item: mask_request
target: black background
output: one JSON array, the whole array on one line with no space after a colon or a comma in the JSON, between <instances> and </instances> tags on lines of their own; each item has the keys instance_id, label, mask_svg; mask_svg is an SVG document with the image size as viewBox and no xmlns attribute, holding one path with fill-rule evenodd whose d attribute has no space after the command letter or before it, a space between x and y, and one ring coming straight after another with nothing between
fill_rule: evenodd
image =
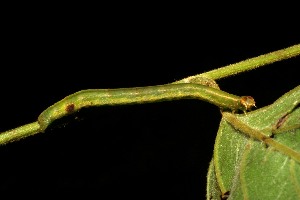
<instances>
[{"instance_id":1,"label":"black background","mask_svg":"<svg viewBox=\"0 0 300 200\"><path fill-rule=\"evenodd\" d=\"M229 16L225 15L214 18L210 15L199 14L204 10L163 8L147 9L143 8L128 10L121 7L101 7L97 10L65 8L61 10L45 10L41 8L32 13L19 7L5 16L2 31L1 88L1 115L0 132L35 121L40 113L49 106L64 97L80 90L95 88L114 88L143 86L165 84L190 76L299 43L299 35L290 27L283 25L275 18L251 22L237 19L243 14ZM0 147L1 167L0 194L13 196L19 193L23 195L43 197L50 195L58 196L64 193L70 197L81 195L92 195L97 199L116 199L120 198L143 199L205 199L207 168L213 152L214 141L221 116L218 108L208 103L194 100L180 100L152 104L96 108L83 110L76 114L60 121L44 133ZM300 62L299 57L276 63L256 70L218 81L222 90L238 95L250 95L254 97L258 107L266 106L291 89L299 85L298 71ZM275 26L269 23L274 21Z\"/></svg>"}]
</instances>

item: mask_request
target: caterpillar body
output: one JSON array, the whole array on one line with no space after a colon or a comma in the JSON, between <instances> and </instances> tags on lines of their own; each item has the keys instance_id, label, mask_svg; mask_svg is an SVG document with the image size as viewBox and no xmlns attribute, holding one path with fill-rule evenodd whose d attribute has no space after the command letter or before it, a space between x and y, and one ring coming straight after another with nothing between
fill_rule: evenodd
<instances>
[{"instance_id":1,"label":"caterpillar body","mask_svg":"<svg viewBox=\"0 0 300 200\"><path fill-rule=\"evenodd\" d=\"M115 105L130 104L147 103L180 99L197 99L209 102L223 109L229 109L233 111L241 110L245 112L255 106L255 102L253 98L249 96L240 97L208 86L192 83L180 83L176 84L170 84L154 86L129 88L111 89L89 89L80 91L66 97L60 101L49 107L39 115L38 120L41 131L43 131L55 120L75 112L82 108L94 106Z\"/></svg>"}]
</instances>

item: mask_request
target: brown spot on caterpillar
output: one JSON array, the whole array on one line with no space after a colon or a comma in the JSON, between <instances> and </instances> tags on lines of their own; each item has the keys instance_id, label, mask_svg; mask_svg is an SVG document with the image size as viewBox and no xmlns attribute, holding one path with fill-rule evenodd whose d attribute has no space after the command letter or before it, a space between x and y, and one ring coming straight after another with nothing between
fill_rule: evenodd
<instances>
[{"instance_id":1,"label":"brown spot on caterpillar","mask_svg":"<svg viewBox=\"0 0 300 200\"><path fill-rule=\"evenodd\" d=\"M73 103L68 105L67 105L65 109L66 112L68 113L72 113L75 109L75 105Z\"/></svg>"}]
</instances>

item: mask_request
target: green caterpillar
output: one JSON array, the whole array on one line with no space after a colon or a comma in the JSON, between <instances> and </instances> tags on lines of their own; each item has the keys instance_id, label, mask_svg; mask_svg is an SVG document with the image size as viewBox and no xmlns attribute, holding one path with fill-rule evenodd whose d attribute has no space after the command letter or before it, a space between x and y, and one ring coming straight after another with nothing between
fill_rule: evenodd
<instances>
[{"instance_id":1,"label":"green caterpillar","mask_svg":"<svg viewBox=\"0 0 300 200\"><path fill-rule=\"evenodd\" d=\"M223 109L229 109L233 111L241 110L241 111L245 112L255 106L255 102L252 97L248 96L239 97L211 87L199 84L191 83L179 83L177 84L170 84L154 86L129 88L113 89L89 89L80 91L66 97L48 108L39 115L38 120L41 131L43 131L55 120L75 112L82 108L94 106L131 104L146 103L179 99L197 99L206 101L215 105Z\"/></svg>"}]
</instances>

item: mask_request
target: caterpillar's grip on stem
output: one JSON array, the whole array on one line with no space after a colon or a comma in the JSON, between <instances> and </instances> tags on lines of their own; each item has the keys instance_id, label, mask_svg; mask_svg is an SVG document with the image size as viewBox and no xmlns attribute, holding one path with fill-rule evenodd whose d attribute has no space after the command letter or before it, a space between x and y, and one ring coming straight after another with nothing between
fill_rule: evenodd
<instances>
[{"instance_id":1,"label":"caterpillar's grip on stem","mask_svg":"<svg viewBox=\"0 0 300 200\"><path fill-rule=\"evenodd\" d=\"M85 107L109 105L136 104L141 103L147 103L180 99L197 99L209 102L223 109L229 109L233 111L241 110L245 112L255 105L253 98L248 96L241 97L227 93L223 91L199 84L189 83L183 83L181 84L171 84L155 86L141 87L130 88L112 89L93 89L83 90L68 96L43 111L38 118L38 122L40 126L40 131L44 131L53 121L67 115L77 111Z\"/></svg>"}]
</instances>

